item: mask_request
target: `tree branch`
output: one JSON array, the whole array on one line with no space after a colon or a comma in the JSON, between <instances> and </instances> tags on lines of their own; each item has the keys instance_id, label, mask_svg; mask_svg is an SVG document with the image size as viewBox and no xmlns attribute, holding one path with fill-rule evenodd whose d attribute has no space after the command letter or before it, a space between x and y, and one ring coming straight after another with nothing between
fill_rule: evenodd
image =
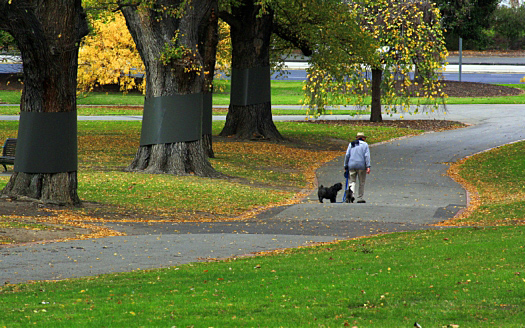
<instances>
[{"instance_id":1,"label":"tree branch","mask_svg":"<svg viewBox=\"0 0 525 328\"><path fill-rule=\"evenodd\" d=\"M273 28L273 32L282 39L291 42L295 46L299 48L305 56L312 56L312 50L307 40L303 39L300 37L286 26L276 21L275 20Z\"/></svg>"}]
</instances>

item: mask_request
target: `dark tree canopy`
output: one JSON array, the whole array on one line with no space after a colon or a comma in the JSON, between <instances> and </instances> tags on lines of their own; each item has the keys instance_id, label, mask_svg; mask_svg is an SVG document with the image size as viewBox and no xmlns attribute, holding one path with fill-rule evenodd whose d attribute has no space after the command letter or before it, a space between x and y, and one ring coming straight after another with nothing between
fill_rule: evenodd
<instances>
[{"instance_id":1,"label":"dark tree canopy","mask_svg":"<svg viewBox=\"0 0 525 328\"><path fill-rule=\"evenodd\" d=\"M9 48L13 48L16 47L15 42L12 36L8 33L6 31L0 30L0 50L12 50Z\"/></svg>"},{"instance_id":2,"label":"dark tree canopy","mask_svg":"<svg viewBox=\"0 0 525 328\"><path fill-rule=\"evenodd\" d=\"M434 2L441 11L443 28L445 29L445 36L449 44L454 45L457 43L457 38L460 37L467 40L478 41L483 38L482 30L489 27L491 22L490 18L498 6L499 0L435 0Z\"/></svg>"}]
</instances>

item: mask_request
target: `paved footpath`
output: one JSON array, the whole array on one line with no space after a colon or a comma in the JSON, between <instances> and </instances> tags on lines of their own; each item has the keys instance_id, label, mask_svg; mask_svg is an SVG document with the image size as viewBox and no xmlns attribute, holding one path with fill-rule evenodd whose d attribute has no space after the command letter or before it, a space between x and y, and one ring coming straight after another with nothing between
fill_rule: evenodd
<instances>
[{"instance_id":1,"label":"paved footpath","mask_svg":"<svg viewBox=\"0 0 525 328\"><path fill-rule=\"evenodd\" d=\"M301 246L314 242L322 242L388 232L436 228L428 225L453 217L467 202L465 190L445 175L447 164L478 152L511 142L525 139L525 105L459 105L449 106L447 115L440 114L432 116L418 115L407 119L444 119L462 121L473 125L467 128L402 139L371 147L372 161L372 172L367 181L366 204L319 204L314 191L302 204L276 208L262 214L256 219L242 222L141 224L113 222L105 225L117 230L126 232L128 236L69 242L40 244L0 248L0 284L5 282L16 283L32 280L50 280L178 265L210 258L221 258L280 248ZM342 157L320 168L318 172L319 183L325 185L342 182Z\"/></svg>"}]
</instances>

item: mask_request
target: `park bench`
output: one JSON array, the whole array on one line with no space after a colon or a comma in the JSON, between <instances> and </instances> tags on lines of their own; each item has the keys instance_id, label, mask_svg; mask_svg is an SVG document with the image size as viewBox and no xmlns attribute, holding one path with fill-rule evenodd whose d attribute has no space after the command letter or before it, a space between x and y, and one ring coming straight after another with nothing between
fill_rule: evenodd
<instances>
[{"instance_id":1,"label":"park bench","mask_svg":"<svg viewBox=\"0 0 525 328\"><path fill-rule=\"evenodd\" d=\"M7 138L2 148L2 156L0 156L0 162L4 167L5 171L7 171L7 169L6 165L14 165L17 139L15 138Z\"/></svg>"}]
</instances>

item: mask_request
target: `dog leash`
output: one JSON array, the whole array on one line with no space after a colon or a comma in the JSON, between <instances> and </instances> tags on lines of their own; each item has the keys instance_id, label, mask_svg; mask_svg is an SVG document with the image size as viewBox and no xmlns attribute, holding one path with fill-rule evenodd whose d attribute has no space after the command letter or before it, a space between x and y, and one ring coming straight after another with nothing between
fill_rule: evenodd
<instances>
[{"instance_id":1,"label":"dog leash","mask_svg":"<svg viewBox=\"0 0 525 328\"><path fill-rule=\"evenodd\" d=\"M348 173L347 175L345 170L344 176L346 177L345 189L344 190L343 198L341 202L342 203L344 203L346 198L346 194L348 187L348 183L349 177Z\"/></svg>"}]
</instances>

